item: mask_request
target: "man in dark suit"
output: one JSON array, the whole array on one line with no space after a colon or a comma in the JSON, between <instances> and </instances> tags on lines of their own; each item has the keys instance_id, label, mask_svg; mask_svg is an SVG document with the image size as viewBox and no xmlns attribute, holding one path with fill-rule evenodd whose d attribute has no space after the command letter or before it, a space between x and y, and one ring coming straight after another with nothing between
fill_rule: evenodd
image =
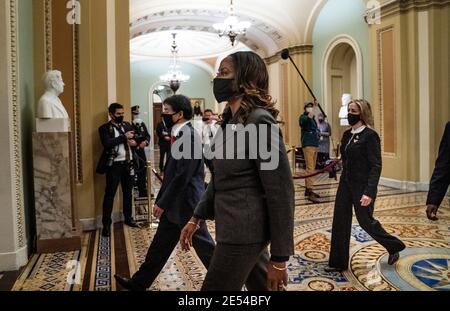
<instances>
[{"instance_id":1,"label":"man in dark suit","mask_svg":"<svg viewBox=\"0 0 450 311\"><path fill-rule=\"evenodd\" d=\"M135 135L135 139L137 144L136 151L136 166L137 184L139 192L139 197L143 198L148 197L147 184L147 174L146 170L147 166L147 160L145 152L145 148L149 146L151 137L144 122L140 117L140 108L141 107L137 106L132 107L133 123L132 123Z\"/></svg>"},{"instance_id":2,"label":"man in dark suit","mask_svg":"<svg viewBox=\"0 0 450 311\"><path fill-rule=\"evenodd\" d=\"M170 148L170 129L165 125L164 120L162 115L161 117L161 121L157 126L156 131L158 138L158 144L160 148L160 159L159 164L160 172L163 174L166 161L166 158L169 152Z\"/></svg>"},{"instance_id":3,"label":"man in dark suit","mask_svg":"<svg viewBox=\"0 0 450 311\"><path fill-rule=\"evenodd\" d=\"M103 125L99 129L99 133L104 150L97 167L97 173L102 174L106 174L106 186L103 204L103 219L102 217L103 227L102 234L105 238L110 236L111 218L113 203L119 183L121 184L123 195L123 212L125 220L125 224L132 227L138 227L132 218L132 190L134 171L133 163L134 157L134 149L137 145L134 136L133 128L130 123L124 122L124 110L123 106L117 103L110 104L109 111L111 121Z\"/></svg>"},{"instance_id":4,"label":"man in dark suit","mask_svg":"<svg viewBox=\"0 0 450 311\"><path fill-rule=\"evenodd\" d=\"M154 206L153 215L160 220L158 228L147 254L145 261L137 272L129 279L116 275L117 282L124 288L135 291L142 291L150 287L166 263L177 244L182 229L193 215L195 208L205 190L204 181L204 163L202 157L202 148L201 141L190 122L193 113L189 98L181 95L177 95L167 99L164 103L164 117L166 125L172 128L172 142L178 145L178 141L183 142L183 151L190 150L190 155L180 158L174 154L175 147L170 151L163 182ZM193 239L193 245L203 264L208 268L214 250L215 244L207 229L206 224L202 223ZM199 157L193 157L194 153L199 153Z\"/></svg>"},{"instance_id":5,"label":"man in dark suit","mask_svg":"<svg viewBox=\"0 0 450 311\"><path fill-rule=\"evenodd\" d=\"M444 198L450 184L450 122L447 123L445 131L440 145L439 152L434 172L430 182L430 189L428 194L427 203L427 217L431 220L436 221L438 220L437 215L438 210Z\"/></svg>"}]
</instances>

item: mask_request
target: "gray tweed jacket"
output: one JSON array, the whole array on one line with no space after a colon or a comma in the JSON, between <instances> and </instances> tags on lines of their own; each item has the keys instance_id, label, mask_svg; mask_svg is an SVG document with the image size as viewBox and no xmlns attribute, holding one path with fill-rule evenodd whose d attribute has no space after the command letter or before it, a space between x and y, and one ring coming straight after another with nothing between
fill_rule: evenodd
<instances>
[{"instance_id":1,"label":"gray tweed jacket","mask_svg":"<svg viewBox=\"0 0 450 311\"><path fill-rule=\"evenodd\" d=\"M201 219L215 220L216 226L216 239L218 243L240 244L271 243L271 255L278 257L290 257L294 252L293 230L294 224L294 189L292 176L281 132L278 127L274 135L278 135L278 144L273 144L269 138L268 143L272 147L271 154L277 154L279 161L278 165L272 170L262 170L262 164L271 160L263 160L259 152L256 160L248 156L244 159L213 159L213 178L204 195L197 206L194 215ZM260 135L259 124L277 125L276 121L270 113L264 109L256 108L249 117L245 125L256 125ZM217 136L213 142L213 146L228 139L226 133L223 137ZM248 155L250 147L250 140L246 140L245 144L242 148ZM244 129L234 127L235 135ZM229 130L227 126L223 133Z\"/></svg>"}]
</instances>

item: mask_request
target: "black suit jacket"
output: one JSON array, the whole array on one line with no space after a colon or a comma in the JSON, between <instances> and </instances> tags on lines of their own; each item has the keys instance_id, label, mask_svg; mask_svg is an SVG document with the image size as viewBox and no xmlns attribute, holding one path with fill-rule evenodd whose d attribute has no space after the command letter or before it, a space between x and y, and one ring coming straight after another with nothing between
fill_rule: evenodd
<instances>
[{"instance_id":1,"label":"black suit jacket","mask_svg":"<svg viewBox=\"0 0 450 311\"><path fill-rule=\"evenodd\" d=\"M205 190L204 175L204 162L201 156L196 159L192 156L185 159L175 159L170 150L164 173L164 179L156 200L156 204L163 209L169 221L175 224L185 225L192 216L195 208L203 194ZM201 153L202 149L201 140L190 122L180 130L177 140L181 139L181 135L189 135L183 137L183 142L190 142L192 152L197 148Z\"/></svg>"},{"instance_id":2,"label":"black suit jacket","mask_svg":"<svg viewBox=\"0 0 450 311\"><path fill-rule=\"evenodd\" d=\"M157 126L156 131L158 138L158 145L162 148L169 148L170 146L170 141L164 140L165 136L163 135L163 131L165 131L170 134L170 130L165 126L163 122L159 122Z\"/></svg>"},{"instance_id":3,"label":"black suit jacket","mask_svg":"<svg viewBox=\"0 0 450 311\"><path fill-rule=\"evenodd\" d=\"M382 170L381 145L379 135L372 129L367 127L362 133L353 135L351 129L345 132L341 144L341 150L343 165L343 171L341 179L346 180L352 186L357 188L364 187L364 195L368 196L373 199L375 199L377 195L378 186Z\"/></svg>"},{"instance_id":4,"label":"black suit jacket","mask_svg":"<svg viewBox=\"0 0 450 311\"><path fill-rule=\"evenodd\" d=\"M145 144L147 148L150 144L151 137L146 126L144 122L136 123L133 122L132 126L136 136L136 142L137 142L139 146L141 142L145 140L147 143ZM144 168L147 164L147 160L144 147L141 149L138 145L135 149L137 157L134 160L137 171L142 173Z\"/></svg>"},{"instance_id":5,"label":"black suit jacket","mask_svg":"<svg viewBox=\"0 0 450 311\"><path fill-rule=\"evenodd\" d=\"M149 146L151 138L151 135L150 135L146 126L144 122L140 122L138 123L133 123L132 125L136 135L141 137L143 141L144 140L147 141L147 146Z\"/></svg>"},{"instance_id":6,"label":"black suit jacket","mask_svg":"<svg viewBox=\"0 0 450 311\"><path fill-rule=\"evenodd\" d=\"M427 201L427 205L433 205L440 206L444 198L450 184L450 123L447 123L445 131L440 145L438 158L437 159L435 169L430 182L430 189L428 195Z\"/></svg>"},{"instance_id":7,"label":"black suit jacket","mask_svg":"<svg viewBox=\"0 0 450 311\"><path fill-rule=\"evenodd\" d=\"M108 168L107 167L108 155L118 146L122 144L127 144L127 139L125 135L121 135L116 138L113 123L109 122L98 128L101 141L104 148L103 152L97 166L96 172L99 174L105 174ZM125 133L133 130L133 126L128 122L124 122L123 125L124 131ZM132 148L132 152L135 150Z\"/></svg>"}]
</instances>

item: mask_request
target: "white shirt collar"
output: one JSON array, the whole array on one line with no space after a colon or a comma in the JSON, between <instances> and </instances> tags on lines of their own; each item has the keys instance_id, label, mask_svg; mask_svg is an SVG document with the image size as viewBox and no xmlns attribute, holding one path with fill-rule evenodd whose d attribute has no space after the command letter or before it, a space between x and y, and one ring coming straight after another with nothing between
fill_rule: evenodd
<instances>
[{"instance_id":1,"label":"white shirt collar","mask_svg":"<svg viewBox=\"0 0 450 311\"><path fill-rule=\"evenodd\" d=\"M186 122L179 124L174 125L172 129L172 136L177 137L182 128L189 123L190 123L190 121L186 121Z\"/></svg>"},{"instance_id":2,"label":"white shirt collar","mask_svg":"<svg viewBox=\"0 0 450 311\"><path fill-rule=\"evenodd\" d=\"M359 128L355 130L356 129L352 129L351 133L354 134L359 134L364 131L364 130L368 127L364 125Z\"/></svg>"}]
</instances>

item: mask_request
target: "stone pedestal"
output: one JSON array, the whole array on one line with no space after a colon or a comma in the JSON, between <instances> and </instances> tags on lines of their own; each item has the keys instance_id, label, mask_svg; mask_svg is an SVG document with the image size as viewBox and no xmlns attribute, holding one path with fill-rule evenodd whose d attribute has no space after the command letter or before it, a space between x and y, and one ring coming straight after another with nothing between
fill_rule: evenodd
<instances>
[{"instance_id":1,"label":"stone pedestal","mask_svg":"<svg viewBox=\"0 0 450 311\"><path fill-rule=\"evenodd\" d=\"M33 133L34 180L37 234L38 241L37 245L39 253L60 252L77 250L81 249L81 240L79 231L76 228L76 222L73 213L71 191L70 156L69 133L53 133Z\"/></svg>"},{"instance_id":2,"label":"stone pedestal","mask_svg":"<svg viewBox=\"0 0 450 311\"><path fill-rule=\"evenodd\" d=\"M36 118L36 132L39 133L56 133L63 132L65 133L70 132L70 119L44 119Z\"/></svg>"}]
</instances>

